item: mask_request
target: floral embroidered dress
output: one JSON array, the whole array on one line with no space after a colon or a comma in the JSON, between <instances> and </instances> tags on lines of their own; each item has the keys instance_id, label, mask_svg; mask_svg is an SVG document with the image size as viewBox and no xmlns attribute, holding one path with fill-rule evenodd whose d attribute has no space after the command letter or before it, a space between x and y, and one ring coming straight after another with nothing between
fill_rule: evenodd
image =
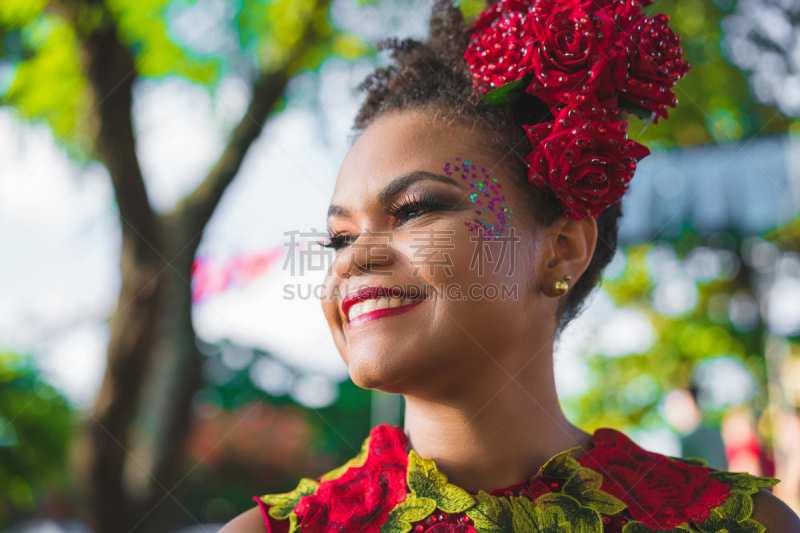
<instances>
[{"instance_id":1,"label":"floral embroidered dress","mask_svg":"<svg viewBox=\"0 0 800 533\"><path fill-rule=\"evenodd\" d=\"M549 460L534 476L516 485L475 493L450 484L431 459L419 457L413 450L408 451L409 442L402 428L385 424L374 427L355 458L315 480L303 478L293 492L255 497L261 508L268 533L385 533L592 533L611 532L634 533L655 531L681 533L761 533L766 528L751 518L753 508L751 494L779 483L777 479L713 470L697 459L676 459L644 450L619 431L601 428L593 434L590 449L577 460L569 456L578 448L564 451Z\"/></svg>"}]
</instances>

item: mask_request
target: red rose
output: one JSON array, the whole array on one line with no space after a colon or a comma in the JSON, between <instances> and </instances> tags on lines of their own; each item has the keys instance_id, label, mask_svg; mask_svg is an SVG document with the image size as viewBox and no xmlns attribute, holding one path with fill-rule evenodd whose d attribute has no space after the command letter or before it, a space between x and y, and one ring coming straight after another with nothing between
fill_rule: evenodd
<instances>
[{"instance_id":1,"label":"red rose","mask_svg":"<svg viewBox=\"0 0 800 533\"><path fill-rule=\"evenodd\" d=\"M534 36L530 21L525 12L516 10L497 12L489 11L480 24L491 22L474 32L464 56L474 78L474 86L484 93L523 77L533 70L533 42Z\"/></svg>"},{"instance_id":2,"label":"red rose","mask_svg":"<svg viewBox=\"0 0 800 533\"><path fill-rule=\"evenodd\" d=\"M542 15L535 15L533 27L538 42L533 53L534 77L526 90L552 107L568 102L575 92L593 93L600 100L609 97L624 80L627 68L627 61L624 50L619 43L616 27L613 18L603 11L592 13L579 9L576 3L559 3L550 13L546 10L554 5L550 2L535 5L532 10L542 7Z\"/></svg>"},{"instance_id":3,"label":"red rose","mask_svg":"<svg viewBox=\"0 0 800 533\"><path fill-rule=\"evenodd\" d=\"M670 529L687 522L700 523L706 520L711 510L721 505L727 497L730 486L709 477L707 467L694 466L643 450L622 433L611 429L598 429L592 439L594 446L578 460L581 464L603 474L602 490L615 496L627 504L632 517L651 529Z\"/></svg>"},{"instance_id":4,"label":"red rose","mask_svg":"<svg viewBox=\"0 0 800 533\"><path fill-rule=\"evenodd\" d=\"M389 512L406 498L406 472L408 456L405 450L407 439L401 429L384 424L374 427L371 432L367 459L362 466L349 468L341 477L321 483L314 494L303 496L293 510L299 517L299 525L302 530L317 533L378 533Z\"/></svg>"},{"instance_id":5,"label":"red rose","mask_svg":"<svg viewBox=\"0 0 800 533\"><path fill-rule=\"evenodd\" d=\"M605 208L621 199L635 170L636 162L650 153L645 146L627 139L627 122L617 122L618 117L613 111L615 98L608 99L602 106L590 93L588 97L579 95L558 114L555 121L525 127L535 149L525 159L530 164L529 181L539 188L550 188L558 197L565 215L577 219L598 214ZM575 99L582 99L583 103L577 103Z\"/></svg>"},{"instance_id":6,"label":"red rose","mask_svg":"<svg viewBox=\"0 0 800 533\"><path fill-rule=\"evenodd\" d=\"M690 69L690 64L682 59L683 51L680 45L680 39L668 25L669 18L664 13L652 18L643 14L636 8L626 4L615 16L624 26L622 34L628 57L628 75L624 82L618 86L621 97L656 113L658 117L668 118L667 106L676 107L677 99L672 89L677 81L686 75Z\"/></svg>"},{"instance_id":7,"label":"red rose","mask_svg":"<svg viewBox=\"0 0 800 533\"><path fill-rule=\"evenodd\" d=\"M505 14L515 11L526 13L535 2L532 0L501 0L487 7L478 15L473 23L467 30L472 33L479 29L489 26L496 20L500 18Z\"/></svg>"},{"instance_id":8,"label":"red rose","mask_svg":"<svg viewBox=\"0 0 800 533\"><path fill-rule=\"evenodd\" d=\"M643 7L647 7L653 4L655 0L646 0L642 1L638 0L575 0L580 2L581 8L591 11L598 11L605 8L610 7L613 9L619 9L626 5L629 5L634 8L639 9Z\"/></svg>"},{"instance_id":9,"label":"red rose","mask_svg":"<svg viewBox=\"0 0 800 533\"><path fill-rule=\"evenodd\" d=\"M530 168L529 181L538 187L551 189L559 199L564 213L577 219L598 214L606 207L620 200L639 160L649 154L647 147L626 138L627 123L619 121L617 103L619 97L655 112L656 118L667 117L666 106L676 106L677 100L670 88L689 71L689 64L681 59L680 40L667 25L668 18L661 14L652 19L641 12L642 5L652 5L652 0L501 0L482 11L470 28L472 36L465 55L477 91L487 92L530 75L526 91L545 103L557 117L554 122L526 127L534 149L526 158Z\"/></svg>"}]
</instances>

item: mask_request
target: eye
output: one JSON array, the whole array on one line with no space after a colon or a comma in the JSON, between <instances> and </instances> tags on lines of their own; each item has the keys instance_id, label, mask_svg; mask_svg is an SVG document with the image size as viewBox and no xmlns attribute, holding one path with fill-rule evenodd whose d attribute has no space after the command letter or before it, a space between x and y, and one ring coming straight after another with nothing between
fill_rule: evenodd
<instances>
[{"instance_id":1,"label":"eye","mask_svg":"<svg viewBox=\"0 0 800 533\"><path fill-rule=\"evenodd\" d=\"M338 251L351 244L358 238L357 234L352 233L338 232L340 233L332 232L327 241L318 241L318 244L324 247Z\"/></svg>"},{"instance_id":2,"label":"eye","mask_svg":"<svg viewBox=\"0 0 800 533\"><path fill-rule=\"evenodd\" d=\"M420 216L429 212L452 208L444 204L433 197L426 196L420 197L407 197L399 200L383 209L387 214L402 221L406 221Z\"/></svg>"}]
</instances>

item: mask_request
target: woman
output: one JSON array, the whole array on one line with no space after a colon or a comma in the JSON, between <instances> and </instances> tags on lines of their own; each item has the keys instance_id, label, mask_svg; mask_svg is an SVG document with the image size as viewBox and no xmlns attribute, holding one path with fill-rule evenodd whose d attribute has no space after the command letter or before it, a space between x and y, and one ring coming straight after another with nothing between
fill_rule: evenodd
<instances>
[{"instance_id":1,"label":"woman","mask_svg":"<svg viewBox=\"0 0 800 533\"><path fill-rule=\"evenodd\" d=\"M504 0L489 7L467 29L459 9L445 0L436 0L429 42L388 40L395 63L374 73L360 86L369 93L355 122L359 134L341 167L329 211L330 246L337 254L327 280L323 309L338 348L356 385L405 396L405 429L388 425L373 428L360 453L346 464L315 480L303 478L294 492L253 498L260 504L225 526L224 533L346 532L397 533L548 532L745 531L800 532L800 519L766 489L778 480L710 470L695 460L677 460L642 450L620 432L604 428L590 435L569 423L560 409L553 376L553 342L566 323L578 313L615 251L622 194L646 148L628 139L619 108L666 119L666 107L677 103L670 87L688 71L676 38L661 16L651 19L631 0Z\"/></svg>"}]
</instances>

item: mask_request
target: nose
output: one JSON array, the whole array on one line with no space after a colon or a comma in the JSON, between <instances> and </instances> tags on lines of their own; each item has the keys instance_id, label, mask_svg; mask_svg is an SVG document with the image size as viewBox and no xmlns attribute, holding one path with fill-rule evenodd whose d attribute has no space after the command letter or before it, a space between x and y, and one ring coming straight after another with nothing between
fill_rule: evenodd
<instances>
[{"instance_id":1,"label":"nose","mask_svg":"<svg viewBox=\"0 0 800 533\"><path fill-rule=\"evenodd\" d=\"M341 278L346 279L356 275L386 273L391 272L390 267L395 259L391 232L373 232L366 230L337 256L334 262L334 269L337 276Z\"/></svg>"}]
</instances>

